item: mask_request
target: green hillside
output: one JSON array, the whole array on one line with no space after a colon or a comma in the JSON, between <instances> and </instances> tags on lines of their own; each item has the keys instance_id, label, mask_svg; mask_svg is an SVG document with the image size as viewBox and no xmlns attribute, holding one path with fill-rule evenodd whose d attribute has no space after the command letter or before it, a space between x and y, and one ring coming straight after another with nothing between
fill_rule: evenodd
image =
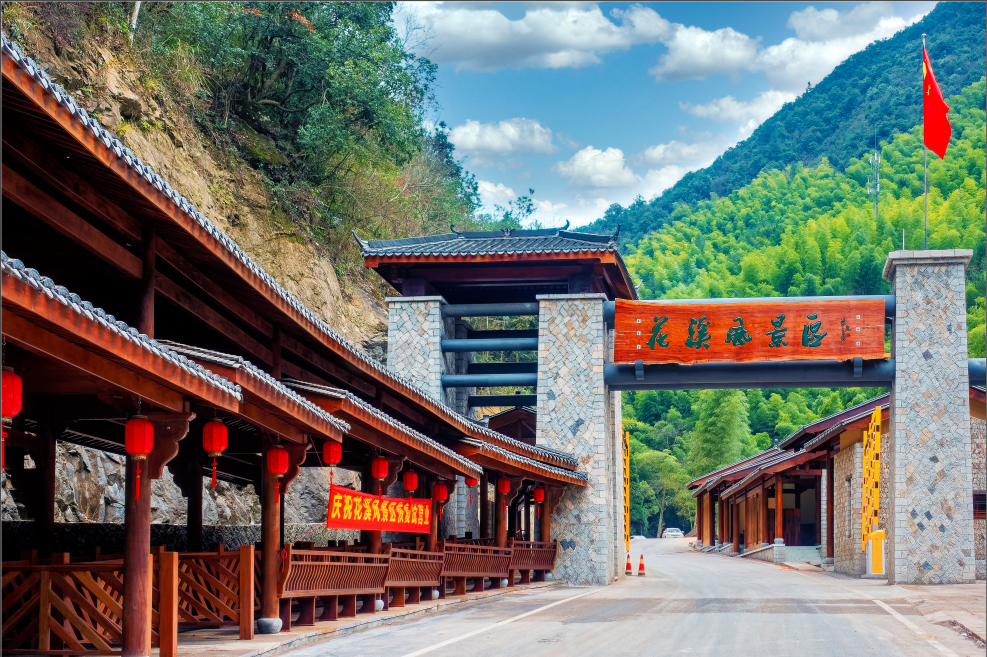
<instances>
[{"instance_id":1,"label":"green hillside","mask_svg":"<svg viewBox=\"0 0 987 657\"><path fill-rule=\"evenodd\" d=\"M673 221L628 249L627 264L635 280L641 280L641 298L693 298L832 295L888 293L888 285L880 275L888 252L901 248L903 229L907 248L919 249L924 247L924 215L921 128L917 127L882 145L880 213L877 219L866 187L871 168L869 158L851 160L842 174L825 159L813 168L797 165L762 172L753 182L724 198L675 206ZM695 503L684 488L688 480L763 449L805 424L876 396L880 389L649 391L623 394L623 425L631 435L631 509L634 532L654 533L662 525L690 527ZM985 150L987 146L987 81L983 78L949 99L954 134L945 160L929 155L929 248L970 248L975 252L966 277L970 356L985 357L985 263L987 251Z\"/></svg>"},{"instance_id":2,"label":"green hillside","mask_svg":"<svg viewBox=\"0 0 987 657\"><path fill-rule=\"evenodd\" d=\"M940 3L926 18L887 40L876 42L843 62L817 86L785 106L763 124L748 139L729 150L707 168L687 174L682 180L651 202L640 199L626 208L615 204L608 209L604 217L579 230L611 234L621 224L621 245L634 244L644 235L672 221L677 203L694 204L713 195L725 196L751 182L763 169L783 169L792 164L817 165L825 156L834 169L841 171L874 144L875 135L885 141L919 123L922 116L921 91L921 33L928 33L927 43L934 62L937 79L946 95L955 94L987 73L985 3Z\"/></svg>"}]
</instances>

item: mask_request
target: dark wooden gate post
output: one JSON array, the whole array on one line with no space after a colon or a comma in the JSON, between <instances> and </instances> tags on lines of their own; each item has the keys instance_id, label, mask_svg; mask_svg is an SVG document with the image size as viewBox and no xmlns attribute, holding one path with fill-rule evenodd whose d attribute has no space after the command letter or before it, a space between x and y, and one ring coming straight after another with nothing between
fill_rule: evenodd
<instances>
[{"instance_id":1,"label":"dark wooden gate post","mask_svg":"<svg viewBox=\"0 0 987 657\"><path fill-rule=\"evenodd\" d=\"M150 655L151 609L150 512L152 499L150 480L147 474L146 459L139 462L129 456L126 463L125 486L124 562L123 627L122 657L144 657ZM140 498L136 497L137 475L138 466L141 470L141 487Z\"/></svg>"},{"instance_id":2,"label":"dark wooden gate post","mask_svg":"<svg viewBox=\"0 0 987 657\"><path fill-rule=\"evenodd\" d=\"M489 485L487 473L483 472L480 479L479 486L480 524L480 538L486 538L490 537L491 531L490 532L489 503Z\"/></svg>"},{"instance_id":3,"label":"dark wooden gate post","mask_svg":"<svg viewBox=\"0 0 987 657\"><path fill-rule=\"evenodd\" d=\"M38 440L42 442L41 448L42 461L35 466L44 469L39 472L37 483L40 489L38 500L40 511L35 517L36 543L38 547L40 557L47 558L52 555L54 535L56 469L57 446L56 436L61 434L62 426L55 427L50 424L44 424Z\"/></svg>"},{"instance_id":4,"label":"dark wooden gate post","mask_svg":"<svg viewBox=\"0 0 987 657\"><path fill-rule=\"evenodd\" d=\"M827 451L827 464L826 515L827 521L826 544L826 553L825 558L831 559L835 559L834 535L835 537L834 518L835 490L835 478L834 469L835 463L833 450Z\"/></svg>"}]
</instances>

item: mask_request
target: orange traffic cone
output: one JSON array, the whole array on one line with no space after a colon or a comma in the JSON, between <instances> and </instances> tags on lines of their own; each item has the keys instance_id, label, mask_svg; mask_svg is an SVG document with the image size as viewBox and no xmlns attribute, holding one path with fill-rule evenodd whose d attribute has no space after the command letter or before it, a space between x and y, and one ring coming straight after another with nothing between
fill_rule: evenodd
<instances>
[{"instance_id":1,"label":"orange traffic cone","mask_svg":"<svg viewBox=\"0 0 987 657\"><path fill-rule=\"evenodd\" d=\"M626 566L625 575L630 576L634 575L633 574L633 573L630 554L628 552Z\"/></svg>"},{"instance_id":2,"label":"orange traffic cone","mask_svg":"<svg viewBox=\"0 0 987 657\"><path fill-rule=\"evenodd\" d=\"M646 576L643 555L641 555L639 565L638 576Z\"/></svg>"}]
</instances>

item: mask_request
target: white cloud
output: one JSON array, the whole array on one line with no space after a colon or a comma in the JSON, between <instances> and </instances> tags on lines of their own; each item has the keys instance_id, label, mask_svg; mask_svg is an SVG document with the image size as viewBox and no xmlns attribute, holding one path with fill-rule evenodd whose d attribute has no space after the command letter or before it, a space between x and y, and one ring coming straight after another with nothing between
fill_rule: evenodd
<instances>
[{"instance_id":1,"label":"white cloud","mask_svg":"<svg viewBox=\"0 0 987 657\"><path fill-rule=\"evenodd\" d=\"M709 133L696 135L702 139L688 143L677 140L673 140L667 143L650 146L632 158L634 164L644 166L655 166L686 163L711 161L730 145L729 140L723 135L715 136Z\"/></svg>"},{"instance_id":2,"label":"white cloud","mask_svg":"<svg viewBox=\"0 0 987 657\"><path fill-rule=\"evenodd\" d=\"M587 146L572 156L569 160L557 162L551 170L569 181L570 185L574 187L596 188L625 187L637 183L640 179L627 165L622 150L611 147L603 151Z\"/></svg>"},{"instance_id":3,"label":"white cloud","mask_svg":"<svg viewBox=\"0 0 987 657\"><path fill-rule=\"evenodd\" d=\"M742 69L747 68L757 55L759 43L757 39L753 39L728 27L711 32L697 27L688 27L676 25L671 39L665 40L668 52L660 57L657 63L648 73L654 75L657 81L676 81L690 79L705 79L716 74L733 74Z\"/></svg>"},{"instance_id":4,"label":"white cloud","mask_svg":"<svg viewBox=\"0 0 987 657\"><path fill-rule=\"evenodd\" d=\"M553 203L548 200L541 200L533 199L533 203L538 212L558 212L567 208L569 206L564 203Z\"/></svg>"},{"instance_id":5,"label":"white cloud","mask_svg":"<svg viewBox=\"0 0 987 657\"><path fill-rule=\"evenodd\" d=\"M738 101L732 96L715 99L708 103L696 105L688 102L680 102L679 107L684 111L695 116L712 120L719 123L738 125L742 138L746 138L762 123L776 112L786 103L796 99L796 93L783 91L769 90L760 94L751 101Z\"/></svg>"},{"instance_id":6,"label":"white cloud","mask_svg":"<svg viewBox=\"0 0 987 657\"><path fill-rule=\"evenodd\" d=\"M523 171L517 175L517 179L520 180L527 180L532 178L531 173L528 171Z\"/></svg>"},{"instance_id":7,"label":"white cloud","mask_svg":"<svg viewBox=\"0 0 987 657\"><path fill-rule=\"evenodd\" d=\"M493 166L496 158L510 154L550 154L558 151L559 147L553 143L553 130L543 126L536 120L524 118L514 118L494 123L481 123L475 120L468 120L463 124L453 127L449 134L449 139L457 149L472 155L471 164L487 167ZM499 163L499 168L520 168L524 162L515 158Z\"/></svg>"},{"instance_id":8,"label":"white cloud","mask_svg":"<svg viewBox=\"0 0 987 657\"><path fill-rule=\"evenodd\" d=\"M848 12L841 12L832 8L827 8L820 11L813 6L791 13L786 26L795 30L798 38L807 41L823 41L865 34L873 30L881 20L894 17L893 7L890 2L870 2L858 5Z\"/></svg>"},{"instance_id":9,"label":"white cloud","mask_svg":"<svg viewBox=\"0 0 987 657\"><path fill-rule=\"evenodd\" d=\"M640 195L646 199L654 198L673 186L676 183L687 173L702 167L697 166L693 167L685 167L677 165L669 165L656 170L649 170L645 176L642 185L636 190Z\"/></svg>"},{"instance_id":10,"label":"white cloud","mask_svg":"<svg viewBox=\"0 0 987 657\"><path fill-rule=\"evenodd\" d=\"M556 136L562 145L571 150L576 150L580 148L582 144L574 139L566 133L560 132L555 132Z\"/></svg>"},{"instance_id":11,"label":"white cloud","mask_svg":"<svg viewBox=\"0 0 987 657\"><path fill-rule=\"evenodd\" d=\"M510 202L516 200L516 195L513 189L504 185L503 183L494 183L483 180L477 180L478 189L483 205L487 207L492 207L496 205L506 206Z\"/></svg>"},{"instance_id":12,"label":"white cloud","mask_svg":"<svg viewBox=\"0 0 987 657\"><path fill-rule=\"evenodd\" d=\"M639 44L656 43L671 30L672 24L658 15L654 10L637 5L609 11L612 20L594 3L525 3L525 16L511 21L490 3L443 2L401 2L395 15L395 23L402 37L408 32L407 22L409 18L432 37L416 49L439 65L452 65L458 70L466 69L488 71L510 68L579 68L600 63L602 55Z\"/></svg>"}]
</instances>

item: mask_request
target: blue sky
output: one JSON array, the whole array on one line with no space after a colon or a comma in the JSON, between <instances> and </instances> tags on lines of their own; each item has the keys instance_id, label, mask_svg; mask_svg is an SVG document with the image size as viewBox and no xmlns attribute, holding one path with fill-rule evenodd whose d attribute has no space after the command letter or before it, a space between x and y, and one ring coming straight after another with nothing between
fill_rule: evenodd
<instances>
[{"instance_id":1,"label":"blue sky","mask_svg":"<svg viewBox=\"0 0 987 657\"><path fill-rule=\"evenodd\" d=\"M394 23L413 49L438 63L438 108L431 120L446 122L458 155L480 182L481 196L488 210L534 188L538 219L546 226L584 224L598 217L612 202L627 204L638 195L651 199L690 171L709 165L720 153L745 138L775 111L826 76L837 64L875 40L887 38L931 11L935 2L807 3L766 3L419 2L399 4Z\"/></svg>"}]
</instances>

